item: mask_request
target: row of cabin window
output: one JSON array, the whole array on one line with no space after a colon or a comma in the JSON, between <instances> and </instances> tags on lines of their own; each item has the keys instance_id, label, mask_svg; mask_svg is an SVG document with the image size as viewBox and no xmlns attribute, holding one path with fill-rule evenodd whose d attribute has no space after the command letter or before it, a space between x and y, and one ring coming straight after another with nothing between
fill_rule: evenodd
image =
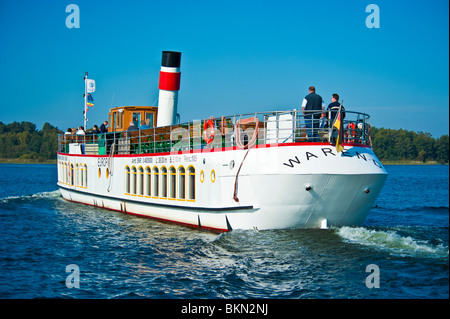
<instances>
[{"instance_id":1,"label":"row of cabin window","mask_svg":"<svg viewBox=\"0 0 450 319\"><path fill-rule=\"evenodd\" d=\"M193 166L189 166L186 170L182 165L176 169L172 165L168 170L164 165L160 168L156 167L151 168L147 166L145 169L141 166L139 168L126 166L125 169L125 192L126 194L158 198L163 198L183 200L195 200L195 169Z\"/></svg>"},{"instance_id":2,"label":"row of cabin window","mask_svg":"<svg viewBox=\"0 0 450 319\"><path fill-rule=\"evenodd\" d=\"M73 186L77 186L87 188L87 164L74 164L70 164L70 165L66 162L60 162L60 175L62 178L61 182Z\"/></svg>"}]
</instances>

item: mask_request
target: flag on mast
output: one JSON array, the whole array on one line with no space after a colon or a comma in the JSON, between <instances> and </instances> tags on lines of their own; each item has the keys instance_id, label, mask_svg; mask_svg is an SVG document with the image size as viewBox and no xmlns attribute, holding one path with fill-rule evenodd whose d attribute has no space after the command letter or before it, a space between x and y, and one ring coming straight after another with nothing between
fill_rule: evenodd
<instances>
[{"instance_id":1,"label":"flag on mast","mask_svg":"<svg viewBox=\"0 0 450 319\"><path fill-rule=\"evenodd\" d=\"M344 138L343 123L341 109L342 109L342 105L341 103L338 114L334 123L333 127L337 128L338 132L338 133L335 146L338 153L344 150Z\"/></svg>"},{"instance_id":2,"label":"flag on mast","mask_svg":"<svg viewBox=\"0 0 450 319\"><path fill-rule=\"evenodd\" d=\"M85 76L84 78L85 84L84 105L84 112L83 110L84 118L84 128L86 128L87 116L88 106L92 107L93 105L93 99L91 93L95 92L95 80L91 79L88 79L88 72L85 72Z\"/></svg>"},{"instance_id":3,"label":"flag on mast","mask_svg":"<svg viewBox=\"0 0 450 319\"><path fill-rule=\"evenodd\" d=\"M91 93L95 92L95 80L89 79L87 79L87 86L86 90L87 88L87 93Z\"/></svg>"},{"instance_id":4,"label":"flag on mast","mask_svg":"<svg viewBox=\"0 0 450 319\"><path fill-rule=\"evenodd\" d=\"M88 93L87 94L87 106L92 107L94 106L94 100L92 96L92 94Z\"/></svg>"}]
</instances>

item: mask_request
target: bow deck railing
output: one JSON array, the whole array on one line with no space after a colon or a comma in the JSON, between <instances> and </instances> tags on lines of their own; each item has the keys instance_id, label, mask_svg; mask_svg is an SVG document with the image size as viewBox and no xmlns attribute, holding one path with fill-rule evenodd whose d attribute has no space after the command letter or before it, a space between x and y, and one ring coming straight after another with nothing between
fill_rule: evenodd
<instances>
[{"instance_id":1,"label":"bow deck railing","mask_svg":"<svg viewBox=\"0 0 450 319\"><path fill-rule=\"evenodd\" d=\"M331 112L290 110L290 111L261 112L211 118L168 126L131 131L115 132L100 134L71 135L63 134L58 136L58 152L63 153L101 155L120 154L135 154L162 153L195 150L208 150L227 147L246 148L270 144L327 142L326 143L335 144L338 131L334 124ZM369 115L358 112L346 111L342 126L344 131L344 144L360 144L371 145L370 134Z\"/></svg>"}]
</instances>

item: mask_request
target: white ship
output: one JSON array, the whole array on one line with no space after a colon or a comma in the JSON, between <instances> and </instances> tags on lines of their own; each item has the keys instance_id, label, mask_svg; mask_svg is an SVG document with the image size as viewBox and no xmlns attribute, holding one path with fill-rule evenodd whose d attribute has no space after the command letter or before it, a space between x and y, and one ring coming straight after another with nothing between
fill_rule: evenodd
<instances>
[{"instance_id":1,"label":"white ship","mask_svg":"<svg viewBox=\"0 0 450 319\"><path fill-rule=\"evenodd\" d=\"M339 130L331 120L325 128L315 128L318 140L312 142L308 135L306 111L292 110L210 117L200 121L177 123L177 99L180 86L180 52L163 51L159 85L160 90L158 107L126 106L112 108L109 113L109 132L104 134L60 135L58 145L58 185L65 200L121 212L216 231L229 231L235 229L325 228L330 226L359 225L365 221L387 177L387 172L371 149L369 117L366 113L346 111L341 127L340 143L336 142ZM150 128L127 130L132 120L137 127L144 119ZM344 149L340 150L343 141Z\"/></svg>"}]
</instances>

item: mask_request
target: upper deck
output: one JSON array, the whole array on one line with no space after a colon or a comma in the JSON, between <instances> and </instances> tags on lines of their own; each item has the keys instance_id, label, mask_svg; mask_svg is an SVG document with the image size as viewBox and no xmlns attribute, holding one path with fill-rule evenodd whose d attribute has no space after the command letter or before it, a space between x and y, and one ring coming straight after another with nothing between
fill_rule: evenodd
<instances>
[{"instance_id":1,"label":"upper deck","mask_svg":"<svg viewBox=\"0 0 450 319\"><path fill-rule=\"evenodd\" d=\"M58 137L58 152L69 154L104 155L127 154L144 154L202 150L209 151L217 149L230 148L244 149L255 146L294 143L327 143L334 144L337 134L337 130L333 125L333 120L329 120L332 112L318 111L303 111L294 109L287 111L262 112L218 117L161 127L155 127L131 131L122 129L102 134L71 135L63 134ZM369 115L359 112L345 111L345 117L343 123L345 145L366 145L371 146L370 133ZM311 114L317 118L312 120L314 124L308 119ZM324 118L318 118L324 113Z\"/></svg>"}]
</instances>

